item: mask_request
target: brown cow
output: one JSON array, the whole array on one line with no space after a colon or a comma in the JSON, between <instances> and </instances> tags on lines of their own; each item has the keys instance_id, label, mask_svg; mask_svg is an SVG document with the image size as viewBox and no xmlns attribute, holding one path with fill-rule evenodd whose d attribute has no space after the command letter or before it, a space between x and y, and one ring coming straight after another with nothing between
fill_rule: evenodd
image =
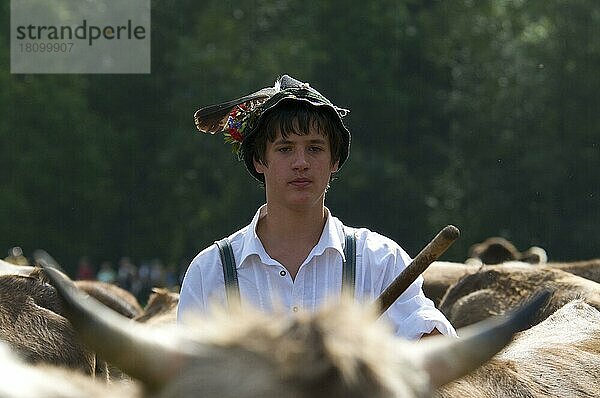
<instances>
[{"instance_id":1,"label":"brown cow","mask_svg":"<svg viewBox=\"0 0 600 398\"><path fill-rule=\"evenodd\" d=\"M533 246L521 253L518 259L519 261L528 263L533 264L546 264L548 261L547 253L545 249L537 246Z\"/></svg>"},{"instance_id":2,"label":"brown cow","mask_svg":"<svg viewBox=\"0 0 600 398\"><path fill-rule=\"evenodd\" d=\"M44 362L79 370L90 375L94 375L96 364L94 355L84 348L67 319L64 318L63 305L54 288L45 282L40 269L28 275L8 274L0 275L0 339L10 344L27 361L31 363Z\"/></svg>"},{"instance_id":3,"label":"brown cow","mask_svg":"<svg viewBox=\"0 0 600 398\"><path fill-rule=\"evenodd\" d=\"M92 398L137 398L142 396L141 392L135 384L111 384L99 382L80 372L67 368L42 364L33 365L26 363L6 344L0 341L0 365L2 382L0 382L0 398L77 398L81 397Z\"/></svg>"},{"instance_id":4,"label":"brown cow","mask_svg":"<svg viewBox=\"0 0 600 398\"><path fill-rule=\"evenodd\" d=\"M581 261L569 262L550 262L545 265L549 267L555 269L559 269L590 280L600 283L600 258L594 259Z\"/></svg>"},{"instance_id":5,"label":"brown cow","mask_svg":"<svg viewBox=\"0 0 600 398\"><path fill-rule=\"evenodd\" d=\"M158 392L146 391L132 383L127 385L101 385L64 369L26 366L6 353L4 347L0 344L0 365L4 379L0 386L0 398L55 398L88 397L139 398L151 396L157 398L190 396L194 389L209 383L214 389L203 388L200 395L204 397L237 397L279 396L294 397L380 396L401 398L427 397L433 395L437 398L544 397L595 397L599 388L600 360L600 313L579 299L566 305L537 326L516 335L513 342L483 366L471 373L442 387L433 393L425 384L423 370L418 370L423 363L421 354L434 355L443 372L445 362L459 361L460 351L447 350L446 356L430 346L441 343L444 339L428 339L424 342L408 344L396 341L383 356L377 350L381 346L374 341L391 338L376 333L364 338L371 344L358 346L346 340L358 330L374 332L370 323L364 324L363 314L350 311L317 314L318 322L299 322L289 318L283 334L293 336L282 341L280 320L268 319L266 323L250 314L240 314L236 322L231 318L220 321L205 332L205 336L212 334L212 343L218 345L215 352L205 346L204 357L209 361L199 373L189 374L188 385L170 385ZM272 380L272 376L262 374L260 369L265 366L273 372L273 364L264 364L264 357L281 356L281 360L290 364L279 372L299 384L308 384L308 388L325 390L335 374L325 359L331 352L321 352L327 344L345 361L348 374L365 374L362 364L353 362L358 358L367 358L380 364L370 364L381 378L377 385L394 384L397 388L387 394L376 386L374 391L367 391L371 386L360 386L360 391L342 392L329 390L318 393L298 391L298 386L280 386L285 380ZM252 349L254 356L237 344L241 340L229 341L241 336L251 338L255 345ZM341 326L347 326L354 314L359 322L340 336ZM393 358L391 364L386 360L396 353L409 359L408 364ZM481 346L473 347L471 341L461 349L471 349L470 355L476 355ZM345 383L368 383L369 378L350 379ZM313 355L305 359L302 349L307 349ZM234 325L238 328L228 328L224 334L220 327ZM274 352L266 355L255 355L261 350ZM410 379L409 385L402 385L403 377ZM232 379L238 372L244 377ZM270 389L265 388L264 383L272 383ZM460 334L467 338L464 328ZM323 379L314 378L323 373ZM341 343L336 337L345 338ZM309 361L311 366L302 368Z\"/></svg>"},{"instance_id":6,"label":"brown cow","mask_svg":"<svg viewBox=\"0 0 600 398\"><path fill-rule=\"evenodd\" d=\"M135 297L135 296L128 291L116 285L100 281L90 280L79 280L75 282L76 286L108 307L128 318L134 318L142 315L144 311Z\"/></svg>"},{"instance_id":7,"label":"brown cow","mask_svg":"<svg viewBox=\"0 0 600 398\"><path fill-rule=\"evenodd\" d=\"M480 243L472 245L469 251L469 255L470 259L478 259L484 264L491 265L498 264L510 261L521 261L533 264L542 264L547 262L547 255L545 250L536 246L531 247L522 253L509 241L501 237L491 237Z\"/></svg>"},{"instance_id":8,"label":"brown cow","mask_svg":"<svg viewBox=\"0 0 600 398\"><path fill-rule=\"evenodd\" d=\"M147 304L144 308L143 313L133 319L137 321L137 322L155 325L170 324L176 324L176 313L179 300L179 293L173 292L165 288L153 288Z\"/></svg>"},{"instance_id":9,"label":"brown cow","mask_svg":"<svg viewBox=\"0 0 600 398\"><path fill-rule=\"evenodd\" d=\"M9 248L8 255L4 260L9 263L20 266L26 266L30 265L28 260L23 254L22 248L18 246L15 246L10 249Z\"/></svg>"},{"instance_id":10,"label":"brown cow","mask_svg":"<svg viewBox=\"0 0 600 398\"><path fill-rule=\"evenodd\" d=\"M480 243L472 245L469 251L469 258L476 258L481 260L483 264L497 264L508 261L515 261L520 257L520 253L512 243L501 237L491 237Z\"/></svg>"},{"instance_id":11,"label":"brown cow","mask_svg":"<svg viewBox=\"0 0 600 398\"><path fill-rule=\"evenodd\" d=\"M461 278L467 275L480 271L482 266L488 266L477 260L471 258L465 263L460 263L437 261L432 263L428 269L423 274L424 281L423 288L425 295L433 301L438 308L444 295L448 288L457 282ZM540 263L542 267L546 267L565 271L578 276L600 283L600 259L593 259L584 261L568 262L556 262ZM539 265L534 262L523 262L523 256L527 256L526 252L522 254L521 261L511 261L503 263L505 266L514 267L524 267L534 265Z\"/></svg>"},{"instance_id":12,"label":"brown cow","mask_svg":"<svg viewBox=\"0 0 600 398\"><path fill-rule=\"evenodd\" d=\"M439 398L461 397L468 398L517 397L589 397L597 397L600 390L600 312L581 300L576 300L565 305L538 325L516 335L514 341L485 365L474 372L443 388L435 395Z\"/></svg>"},{"instance_id":13,"label":"brown cow","mask_svg":"<svg viewBox=\"0 0 600 398\"><path fill-rule=\"evenodd\" d=\"M7 341L28 361L34 363L39 362L69 367L75 367L99 378L107 379L109 375L118 377L121 372L113 368L110 373L105 362L96 358L94 354L84 349L76 338L73 342L74 332L68 321L63 317L61 300L57 296L53 287L44 283L44 276L40 269L29 266L19 266L3 262L0 265L0 274L2 278L0 285L0 298L15 297L15 300L3 299L0 304L2 316L0 320L0 339ZM98 281L75 281L76 286L115 311L131 319L141 314L143 310L133 295L118 286ZM17 323L12 322L12 318L17 318ZM40 296L46 298L40 302ZM33 345L30 341L37 341ZM89 369L94 366L94 370Z\"/></svg>"},{"instance_id":14,"label":"brown cow","mask_svg":"<svg viewBox=\"0 0 600 398\"><path fill-rule=\"evenodd\" d=\"M133 318L141 315L143 310L134 295L116 285L100 281L85 280L74 281L78 287L105 305L119 313L129 318ZM30 275L36 268L31 266L16 265L0 260L0 275ZM56 268L56 264L51 266Z\"/></svg>"},{"instance_id":15,"label":"brown cow","mask_svg":"<svg viewBox=\"0 0 600 398\"><path fill-rule=\"evenodd\" d=\"M554 291L553 296L548 305L538 316L535 323L539 322L571 300L581 298L594 307L600 309L600 284L563 271L546 267L532 267L528 264L518 263L505 263L503 264L483 267L479 272L465 276L448 290L442 300L439 307L453 325L458 328L480 321L494 315L500 315L512 308L540 289L548 289Z\"/></svg>"},{"instance_id":16,"label":"brown cow","mask_svg":"<svg viewBox=\"0 0 600 398\"><path fill-rule=\"evenodd\" d=\"M507 343L515 329L526 327L533 314L548 298L541 296L507 322L491 321L475 328L461 331L461 340L436 335L416 344L399 340L382 323L376 322L374 314L350 300L314 314L304 313L277 316L239 311L230 316L223 313L199 325L197 330L174 329L167 333L163 330L129 322L93 300L86 300L68 278L54 269L47 269L48 275L68 305L71 321L79 330L83 339L105 357L139 380L156 396L163 398L190 396L221 397L366 397L429 397L433 389L461 377L487 360Z\"/></svg>"},{"instance_id":17,"label":"brown cow","mask_svg":"<svg viewBox=\"0 0 600 398\"><path fill-rule=\"evenodd\" d=\"M426 297L432 300L437 308L447 289L460 279L466 275L478 272L482 265L477 265L439 261L434 261L423 273L424 282L423 285L423 291Z\"/></svg>"}]
</instances>

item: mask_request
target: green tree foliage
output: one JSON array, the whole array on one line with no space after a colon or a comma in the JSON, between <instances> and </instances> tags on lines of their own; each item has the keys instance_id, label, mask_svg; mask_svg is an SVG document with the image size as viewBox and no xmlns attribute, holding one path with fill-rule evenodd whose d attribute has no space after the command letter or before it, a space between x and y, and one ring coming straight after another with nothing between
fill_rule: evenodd
<instances>
[{"instance_id":1,"label":"green tree foliage","mask_svg":"<svg viewBox=\"0 0 600 398\"><path fill-rule=\"evenodd\" d=\"M502 235L523 249L534 244L546 247L552 259L578 259L598 256L599 238L594 228L599 222L600 116L596 109L600 99L600 4L592 0L558 1L489 0L448 2L411 0L299 2L284 0L221 1L153 0L152 5L152 73L148 75L10 75L7 31L0 33L0 163L4 183L0 195L0 248L21 245L28 253L37 248L46 249L69 268L80 255L90 255L95 262L127 255L139 260L158 257L170 263L188 259L215 240L247 224L264 197L262 190L245 172L219 136L202 135L195 130L191 116L198 107L237 97L270 85L283 72L310 82L338 105L352 110L345 120L353 134L351 156L328 194L327 205L349 224L368 227L395 238L413 255L443 226L454 222L464 234L445 258L464 260L469 245L492 235ZM9 26L9 2L0 5L0 21Z\"/></svg>"},{"instance_id":2,"label":"green tree foliage","mask_svg":"<svg viewBox=\"0 0 600 398\"><path fill-rule=\"evenodd\" d=\"M431 220L446 218L450 214L460 224L468 227L465 241L475 242L495 233L514 240L519 247L536 244L548 247L552 257L565 259L597 255L598 241L591 226L598 220L600 180L597 173L585 171L597 170L600 165L598 142L598 116L593 110L598 99L599 77L592 71L600 68L597 29L600 16L598 4L592 1L562 2L485 1L481 2L465 2L466 8L454 9L447 3L441 4L437 12L448 16L447 25L442 28L447 34L445 41L434 43L432 57L437 57L448 71L451 81L447 94L449 129L449 166L433 187Z\"/></svg>"},{"instance_id":3,"label":"green tree foliage","mask_svg":"<svg viewBox=\"0 0 600 398\"><path fill-rule=\"evenodd\" d=\"M112 143L106 140L105 127L87 107L85 94L85 80L78 77L9 75L10 77L3 88L8 95L10 103L5 116L7 129L2 132L3 142L1 153L3 170L7 173L0 196L2 219L2 240L8 244L21 245L31 250L40 247L63 254L92 251L96 247L104 249L102 239L113 226L106 224L106 218L114 212L116 192L110 174L110 147Z\"/></svg>"}]
</instances>

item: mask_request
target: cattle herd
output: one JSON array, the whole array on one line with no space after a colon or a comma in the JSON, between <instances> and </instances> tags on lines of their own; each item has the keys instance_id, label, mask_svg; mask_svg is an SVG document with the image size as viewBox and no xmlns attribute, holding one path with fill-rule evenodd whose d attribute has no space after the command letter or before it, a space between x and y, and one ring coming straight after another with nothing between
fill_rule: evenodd
<instances>
[{"instance_id":1,"label":"cattle herd","mask_svg":"<svg viewBox=\"0 0 600 398\"><path fill-rule=\"evenodd\" d=\"M132 294L114 285L95 281L73 281L43 258L33 266L11 264L0 260L0 398L115 397L119 398L168 397L433 397L600 397L600 259L567 263L548 262L546 252L535 246L522 253L503 238L491 238L472 247L465 263L435 261L424 273L424 291L457 329L459 340L443 336L428 337L414 343L395 338L385 324L379 321L372 305L363 305L345 297L314 313L264 314L245 308L215 309L211 315L197 318L194 327L174 324L179 293L156 288L143 309Z\"/></svg>"}]
</instances>

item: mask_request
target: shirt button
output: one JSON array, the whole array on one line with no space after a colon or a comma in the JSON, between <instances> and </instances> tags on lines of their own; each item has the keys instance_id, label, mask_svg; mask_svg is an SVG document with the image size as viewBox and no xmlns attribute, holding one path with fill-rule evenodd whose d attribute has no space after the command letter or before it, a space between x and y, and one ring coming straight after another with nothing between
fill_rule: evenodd
<instances>
[{"instance_id":1,"label":"shirt button","mask_svg":"<svg viewBox=\"0 0 600 398\"><path fill-rule=\"evenodd\" d=\"M297 306L295 306L292 308L293 312L298 312L298 310L299 310Z\"/></svg>"},{"instance_id":2,"label":"shirt button","mask_svg":"<svg viewBox=\"0 0 600 398\"><path fill-rule=\"evenodd\" d=\"M281 272L280 270L280 276L282 276L282 277L286 275L286 271L282 270Z\"/></svg>"}]
</instances>

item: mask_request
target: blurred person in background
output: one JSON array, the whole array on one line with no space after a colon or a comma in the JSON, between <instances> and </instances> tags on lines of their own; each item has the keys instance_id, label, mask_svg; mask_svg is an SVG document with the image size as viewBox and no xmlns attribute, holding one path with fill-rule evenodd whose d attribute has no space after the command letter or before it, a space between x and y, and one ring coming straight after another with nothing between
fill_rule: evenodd
<instances>
[{"instance_id":1,"label":"blurred person in background","mask_svg":"<svg viewBox=\"0 0 600 398\"><path fill-rule=\"evenodd\" d=\"M92 280L96 277L94 268L90 261L89 257L85 256L82 256L78 263L76 274L76 280Z\"/></svg>"},{"instance_id":2,"label":"blurred person in background","mask_svg":"<svg viewBox=\"0 0 600 398\"><path fill-rule=\"evenodd\" d=\"M114 283L116 280L116 273L113 266L111 262L107 261L101 262L100 268L97 274L96 279L102 282L110 283Z\"/></svg>"},{"instance_id":3,"label":"blurred person in background","mask_svg":"<svg viewBox=\"0 0 600 398\"><path fill-rule=\"evenodd\" d=\"M119 259L119 266L117 272L117 283L120 287L133 293L133 289L137 275L137 267L133 264L130 257L124 256Z\"/></svg>"}]
</instances>

